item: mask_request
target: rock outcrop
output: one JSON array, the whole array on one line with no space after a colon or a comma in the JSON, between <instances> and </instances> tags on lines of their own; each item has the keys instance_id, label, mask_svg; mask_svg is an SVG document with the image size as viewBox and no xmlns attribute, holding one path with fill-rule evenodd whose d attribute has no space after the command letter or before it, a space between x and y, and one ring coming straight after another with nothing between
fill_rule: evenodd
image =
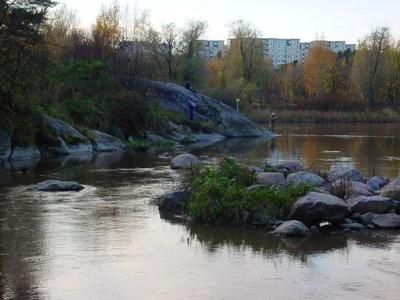
<instances>
[{"instance_id":1,"label":"rock outcrop","mask_svg":"<svg viewBox=\"0 0 400 300\"><path fill-rule=\"evenodd\" d=\"M350 211L346 203L341 199L337 197L332 195L314 192L310 192L305 196L296 201L292 206L290 215L288 219L293 219L298 220L302 222L307 225L311 225L316 224L323 222L338 223L342 222L346 216L350 213Z\"/></svg>"},{"instance_id":2,"label":"rock outcrop","mask_svg":"<svg viewBox=\"0 0 400 300\"><path fill-rule=\"evenodd\" d=\"M367 181L367 185L373 190L371 191L376 191L380 189L389 183L389 180L385 178L378 176L374 176Z\"/></svg>"},{"instance_id":3,"label":"rock outcrop","mask_svg":"<svg viewBox=\"0 0 400 300\"><path fill-rule=\"evenodd\" d=\"M153 98L157 100L164 108L188 115L188 100L198 103L195 110L195 120L211 122L214 128L214 132L218 133L226 137L252 137L269 136L273 138L274 134L255 123L231 107L219 101L187 89L182 86L176 84L140 79L136 79L133 83L139 88L150 92L154 94Z\"/></svg>"},{"instance_id":4,"label":"rock outcrop","mask_svg":"<svg viewBox=\"0 0 400 300\"><path fill-rule=\"evenodd\" d=\"M48 128L49 128L49 132L43 132L40 139L39 144L42 153L46 155L59 155L82 154L89 153L93 152L93 148L92 144L88 138L80 133L74 128L70 125L58 119L53 118L48 116L44 116L44 120Z\"/></svg>"}]
</instances>

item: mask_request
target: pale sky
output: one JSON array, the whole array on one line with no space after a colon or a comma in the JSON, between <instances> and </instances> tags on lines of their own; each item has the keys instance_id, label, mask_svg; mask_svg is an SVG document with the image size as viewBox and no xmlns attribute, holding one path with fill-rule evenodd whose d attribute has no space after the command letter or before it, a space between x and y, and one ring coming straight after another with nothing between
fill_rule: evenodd
<instances>
[{"instance_id":1,"label":"pale sky","mask_svg":"<svg viewBox=\"0 0 400 300\"><path fill-rule=\"evenodd\" d=\"M316 35L323 33L327 40L344 40L351 43L355 43L373 28L379 26L389 26L395 39L400 39L400 0L238 0L124 0L120 0L121 7L127 5L132 9L136 6L140 9L146 9L150 11L151 21L156 27L166 23L173 22L180 26L184 24L188 19L198 19L207 20L208 28L205 38L224 40L228 38L229 32L228 24L234 20L241 18L254 24L262 33L263 37L290 38L300 38L303 42L315 39ZM102 4L110 4L114 0L59 0L77 12L80 21L83 26L89 28L94 21L97 14Z\"/></svg>"}]
</instances>

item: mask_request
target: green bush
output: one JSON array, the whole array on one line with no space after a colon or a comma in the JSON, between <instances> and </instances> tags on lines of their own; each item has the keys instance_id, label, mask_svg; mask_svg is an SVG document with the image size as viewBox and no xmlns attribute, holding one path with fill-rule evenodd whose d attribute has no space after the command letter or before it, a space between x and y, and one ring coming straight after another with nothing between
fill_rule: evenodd
<instances>
[{"instance_id":1,"label":"green bush","mask_svg":"<svg viewBox=\"0 0 400 300\"><path fill-rule=\"evenodd\" d=\"M309 186L290 186L284 189L272 188L261 188L248 191L247 187L255 183L256 175L246 167L238 165L234 160L225 158L218 165L195 167L189 168L186 172L184 183L193 191L191 198L187 201L184 208L186 213L195 220L200 222L224 224L239 223L241 213L245 212L252 213L263 210L272 218L283 218L294 201L314 189Z\"/></svg>"}]
</instances>

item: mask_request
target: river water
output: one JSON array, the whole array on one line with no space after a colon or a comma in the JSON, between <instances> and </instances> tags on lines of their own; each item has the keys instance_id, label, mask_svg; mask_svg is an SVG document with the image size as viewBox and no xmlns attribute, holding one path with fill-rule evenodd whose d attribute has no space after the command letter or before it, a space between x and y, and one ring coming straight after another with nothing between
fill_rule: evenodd
<instances>
[{"instance_id":1,"label":"river water","mask_svg":"<svg viewBox=\"0 0 400 300\"><path fill-rule=\"evenodd\" d=\"M0 171L0 299L245 299L400 299L400 231L379 231L371 233L335 233L307 239L279 239L262 230L190 225L162 216L150 201L165 192L173 190L179 183L180 175L168 167L169 159L158 155L121 153L81 157L71 157L39 162L33 167L3 164ZM251 140L230 140L204 148L194 148L190 150L205 159L217 156L229 155L247 163L262 166L265 162L300 161L313 169L327 169L331 163L340 161L352 163L366 175L400 176L400 125L347 125L284 125L276 127L280 136L273 141ZM74 179L87 186L79 193L42 193L28 190L32 184L47 179Z\"/></svg>"}]
</instances>

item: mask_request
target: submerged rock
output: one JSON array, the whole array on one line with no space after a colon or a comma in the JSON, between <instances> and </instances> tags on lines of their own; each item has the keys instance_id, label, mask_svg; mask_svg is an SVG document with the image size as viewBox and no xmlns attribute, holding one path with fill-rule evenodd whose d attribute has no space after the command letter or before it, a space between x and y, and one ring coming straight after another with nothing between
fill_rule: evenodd
<instances>
[{"instance_id":1,"label":"submerged rock","mask_svg":"<svg viewBox=\"0 0 400 300\"><path fill-rule=\"evenodd\" d=\"M293 173L288 175L287 179L287 183L290 184L296 185L296 186L301 184L314 186L318 187L323 186L326 182L324 179L316 174L304 171L300 171L300 172Z\"/></svg>"},{"instance_id":2,"label":"submerged rock","mask_svg":"<svg viewBox=\"0 0 400 300\"><path fill-rule=\"evenodd\" d=\"M171 162L171 168L174 169L184 169L191 166L200 164L200 160L194 155L189 153L184 153L186 154L181 154L173 158Z\"/></svg>"},{"instance_id":3,"label":"submerged rock","mask_svg":"<svg viewBox=\"0 0 400 300\"><path fill-rule=\"evenodd\" d=\"M81 185L79 183L72 181L66 181L50 180L46 180L48 181L41 182L37 184L36 189L40 191L47 191L51 192L62 191L79 191L85 188Z\"/></svg>"},{"instance_id":4,"label":"submerged rock","mask_svg":"<svg viewBox=\"0 0 400 300\"><path fill-rule=\"evenodd\" d=\"M278 172L262 172L257 175L257 180L258 184L263 185L270 187L274 186L277 187L281 187L285 186L286 182L286 180L283 174Z\"/></svg>"},{"instance_id":5,"label":"submerged rock","mask_svg":"<svg viewBox=\"0 0 400 300\"><path fill-rule=\"evenodd\" d=\"M398 179L392 181L381 189L380 191L379 189L379 195L383 197L387 197L392 199L399 200L400 202L400 180Z\"/></svg>"},{"instance_id":6,"label":"submerged rock","mask_svg":"<svg viewBox=\"0 0 400 300\"><path fill-rule=\"evenodd\" d=\"M331 182L334 181L341 179L348 179L352 181L354 181L363 182L364 180L362 176L359 171L352 167L351 165L347 164L335 164L330 167L329 173L328 171L328 176Z\"/></svg>"},{"instance_id":7,"label":"submerged rock","mask_svg":"<svg viewBox=\"0 0 400 300\"><path fill-rule=\"evenodd\" d=\"M40 151L35 147L15 147L9 156L9 160L14 161L29 160L33 160L38 159L42 156L41 155Z\"/></svg>"},{"instance_id":8,"label":"submerged rock","mask_svg":"<svg viewBox=\"0 0 400 300\"><path fill-rule=\"evenodd\" d=\"M314 192L310 192L305 196L296 201L291 208L291 212L289 218L294 219L301 221L307 225L318 224L324 222L337 223L341 223L350 211L346 203L341 199L337 197L332 195Z\"/></svg>"},{"instance_id":9,"label":"submerged rock","mask_svg":"<svg viewBox=\"0 0 400 300\"><path fill-rule=\"evenodd\" d=\"M281 235L288 236L307 236L311 235L311 231L301 222L296 220L291 220L283 223L277 227L274 231L274 233Z\"/></svg>"},{"instance_id":10,"label":"submerged rock","mask_svg":"<svg viewBox=\"0 0 400 300\"><path fill-rule=\"evenodd\" d=\"M106 152L121 151L125 149L126 147L121 141L121 140L115 137L100 131L94 130L90 130L93 135L93 139L92 141L93 145L93 149L97 152Z\"/></svg>"},{"instance_id":11,"label":"submerged rock","mask_svg":"<svg viewBox=\"0 0 400 300\"><path fill-rule=\"evenodd\" d=\"M356 213L363 214L369 212L377 214L382 214L388 212L388 211L397 209L398 205L398 202L389 198L377 196L370 196L372 197L364 196L360 196L360 197L348 199L347 202L351 210Z\"/></svg>"}]
</instances>

